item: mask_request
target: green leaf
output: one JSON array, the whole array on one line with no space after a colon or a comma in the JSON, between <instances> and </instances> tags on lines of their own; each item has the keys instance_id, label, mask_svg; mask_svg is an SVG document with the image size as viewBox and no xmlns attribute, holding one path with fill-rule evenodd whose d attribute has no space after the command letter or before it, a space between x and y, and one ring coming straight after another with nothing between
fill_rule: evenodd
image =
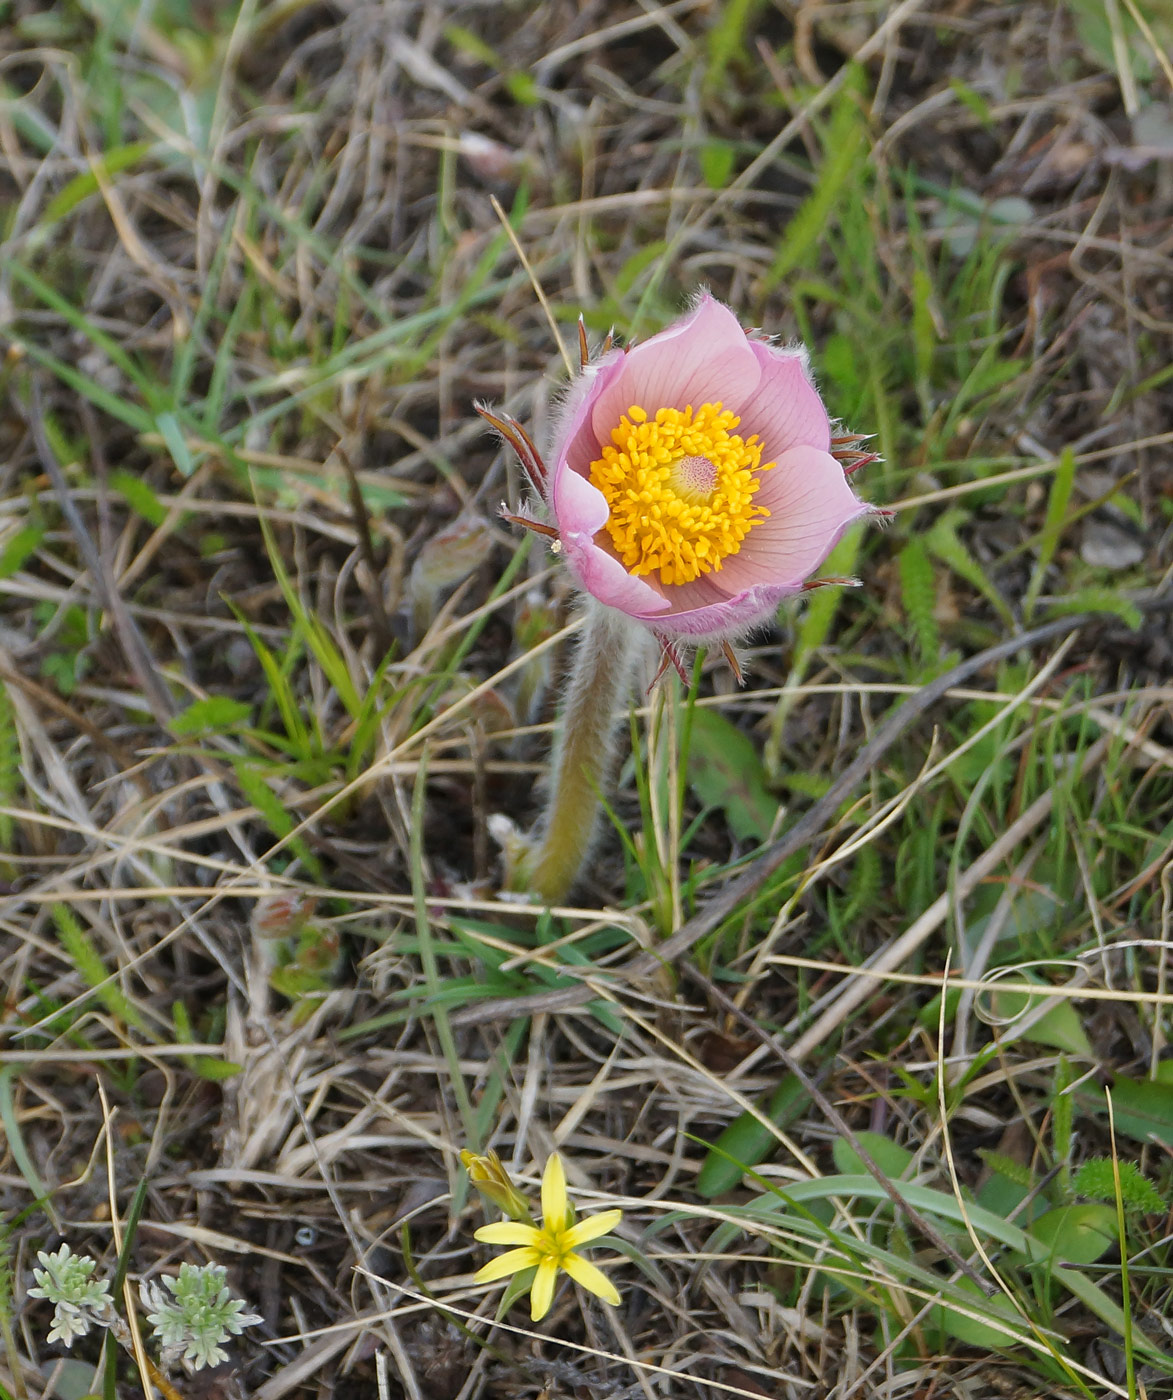
<instances>
[{"instance_id":1,"label":"green leaf","mask_svg":"<svg viewBox=\"0 0 1173 1400\"><path fill-rule=\"evenodd\" d=\"M103 1400L102 1395L93 1391L92 1386L95 1378L94 1363L63 1357L55 1359L53 1374L53 1388L51 1394L58 1400Z\"/></svg>"},{"instance_id":2,"label":"green leaf","mask_svg":"<svg viewBox=\"0 0 1173 1400\"><path fill-rule=\"evenodd\" d=\"M1159 1142L1173 1147L1173 1084L1148 1080L1140 1081L1117 1078L1111 1088L1116 1131L1141 1142ZM1106 1101L1101 1090L1093 1101L1094 1107L1101 1112L1106 1112Z\"/></svg>"},{"instance_id":3,"label":"green leaf","mask_svg":"<svg viewBox=\"0 0 1173 1400\"><path fill-rule=\"evenodd\" d=\"M159 526L167 516L167 511L152 488L143 478L123 469L118 469L110 474L110 484L134 511L153 526Z\"/></svg>"},{"instance_id":4,"label":"green leaf","mask_svg":"<svg viewBox=\"0 0 1173 1400\"><path fill-rule=\"evenodd\" d=\"M856 856L854 868L849 878L846 903L837 916L841 927L848 930L871 913L880 898L884 879L883 863L874 846L870 844L863 847Z\"/></svg>"},{"instance_id":5,"label":"green leaf","mask_svg":"<svg viewBox=\"0 0 1173 1400\"><path fill-rule=\"evenodd\" d=\"M885 1135L864 1129L855 1134L856 1139L885 1177L892 1179L901 1179L914 1159L914 1154ZM838 1170L846 1175L866 1171L861 1157L853 1145L844 1138L836 1137L832 1145L833 1160Z\"/></svg>"},{"instance_id":6,"label":"green leaf","mask_svg":"<svg viewBox=\"0 0 1173 1400\"><path fill-rule=\"evenodd\" d=\"M61 1227L49 1190L41 1180L24 1139L21 1126L22 1114L18 1113L16 1101L12 1088L13 1079L19 1080L26 1067L17 1061L0 1065L0 1126L4 1130L6 1145L16 1166L35 1200L44 1202L46 1211L56 1228Z\"/></svg>"},{"instance_id":7,"label":"green leaf","mask_svg":"<svg viewBox=\"0 0 1173 1400\"><path fill-rule=\"evenodd\" d=\"M811 193L798 208L786 226L773 262L762 283L767 290L772 290L792 271L805 265L810 254L820 246L843 193L855 185L867 160L866 121L857 99L854 84L848 83L840 93L824 145L826 155Z\"/></svg>"},{"instance_id":8,"label":"green leaf","mask_svg":"<svg viewBox=\"0 0 1173 1400\"><path fill-rule=\"evenodd\" d=\"M979 1148L976 1153L990 1170L1024 1189L1028 1189L1033 1185L1034 1177L1029 1166L999 1152L989 1149Z\"/></svg>"},{"instance_id":9,"label":"green leaf","mask_svg":"<svg viewBox=\"0 0 1173 1400\"><path fill-rule=\"evenodd\" d=\"M1064 1264L1085 1265L1100 1259L1117 1241L1117 1222L1114 1208L1097 1204L1076 1204L1057 1207L1038 1217L1030 1226L1030 1235L1049 1251L1056 1261Z\"/></svg>"},{"instance_id":10,"label":"green leaf","mask_svg":"<svg viewBox=\"0 0 1173 1400\"><path fill-rule=\"evenodd\" d=\"M1061 1055L1056 1069L1051 1096L1051 1129L1053 1161L1059 1165L1061 1184L1066 1188L1069 1182L1074 1122L1074 1105L1072 1096L1068 1091L1075 1078L1066 1056Z\"/></svg>"},{"instance_id":11,"label":"green leaf","mask_svg":"<svg viewBox=\"0 0 1173 1400\"><path fill-rule=\"evenodd\" d=\"M262 819L274 834L279 838L300 858L315 880L321 882L324 878L320 862L302 837L292 835L296 825L294 817L272 789L260 771L254 766L242 760L233 763L237 782L246 798L257 810Z\"/></svg>"},{"instance_id":12,"label":"green leaf","mask_svg":"<svg viewBox=\"0 0 1173 1400\"><path fill-rule=\"evenodd\" d=\"M1118 7L1118 17L1115 27L1109 19L1106 0L1066 0L1067 8L1075 15L1077 36L1097 63L1110 71L1118 71L1122 62L1130 68L1134 79L1147 84L1155 74L1153 50L1124 3ZM1173 43L1173 10L1166 0L1146 0L1138 8L1144 13L1160 50L1167 52ZM1120 36L1122 51L1118 51L1114 26Z\"/></svg>"},{"instance_id":13,"label":"green leaf","mask_svg":"<svg viewBox=\"0 0 1173 1400\"><path fill-rule=\"evenodd\" d=\"M363 699L358 690L346 659L321 618L306 607L286 568L283 556L267 520L262 515L261 524L272 567L286 603L298 625L297 634L313 654L352 719L358 718L363 708Z\"/></svg>"},{"instance_id":14,"label":"green leaf","mask_svg":"<svg viewBox=\"0 0 1173 1400\"><path fill-rule=\"evenodd\" d=\"M21 772L22 756L9 682L0 681L0 806L19 807L18 798L24 786ZM0 812L0 851L14 851L16 820L9 812ZM9 861L0 859L0 878L12 880L16 874L15 866Z\"/></svg>"},{"instance_id":15,"label":"green leaf","mask_svg":"<svg viewBox=\"0 0 1173 1400\"><path fill-rule=\"evenodd\" d=\"M272 969L269 977L270 985L280 994L292 1002L320 999L329 991L333 984L333 979L314 969L308 969L295 962Z\"/></svg>"},{"instance_id":16,"label":"green leaf","mask_svg":"<svg viewBox=\"0 0 1173 1400\"><path fill-rule=\"evenodd\" d=\"M220 733L241 728L249 719L253 709L248 703L225 696L210 696L194 702L172 718L169 724L172 733L179 737L211 733Z\"/></svg>"},{"instance_id":17,"label":"green leaf","mask_svg":"<svg viewBox=\"0 0 1173 1400\"><path fill-rule=\"evenodd\" d=\"M913 272L912 293L912 339L916 369L917 387L922 399L922 410L927 421L932 412L932 373L939 339L933 314L934 286L931 277L923 267L916 267Z\"/></svg>"},{"instance_id":18,"label":"green leaf","mask_svg":"<svg viewBox=\"0 0 1173 1400\"><path fill-rule=\"evenodd\" d=\"M707 1154L697 1178L696 1191L709 1200L736 1188L746 1171L766 1160L778 1145L778 1136L749 1111L742 1113L725 1128ZM764 1110L765 1117L784 1130L799 1119L810 1104L809 1096L795 1075L787 1075L776 1088Z\"/></svg>"},{"instance_id":19,"label":"green leaf","mask_svg":"<svg viewBox=\"0 0 1173 1400\"><path fill-rule=\"evenodd\" d=\"M1041 591L1046 573L1057 549L1064 525L1067 521L1067 511L1073 489L1076 465L1074 451L1068 446L1063 449L1057 469L1053 475L1044 522L1041 533L1038 557L1029 583L1023 606L1024 615L1029 619L1033 613L1035 602Z\"/></svg>"},{"instance_id":20,"label":"green leaf","mask_svg":"<svg viewBox=\"0 0 1173 1400\"><path fill-rule=\"evenodd\" d=\"M210 1082L221 1082L241 1072L243 1065L209 1055L192 1055L183 1057L183 1063L191 1072ZM172 1008L173 1020L176 1032L176 1039L181 1043L194 1041L194 1037L190 1020L184 1002L174 1001Z\"/></svg>"},{"instance_id":21,"label":"green leaf","mask_svg":"<svg viewBox=\"0 0 1173 1400\"><path fill-rule=\"evenodd\" d=\"M826 641L843 596L844 589L830 587L813 591L799 622L792 665L795 681L801 679L813 655ZM859 552L861 534L859 530L854 530L838 542L824 563L823 570L828 576L849 576L853 574Z\"/></svg>"},{"instance_id":22,"label":"green leaf","mask_svg":"<svg viewBox=\"0 0 1173 1400\"><path fill-rule=\"evenodd\" d=\"M175 413L170 411L157 413L156 426L177 468L185 478L191 477L197 468Z\"/></svg>"},{"instance_id":23,"label":"green leaf","mask_svg":"<svg viewBox=\"0 0 1173 1400\"><path fill-rule=\"evenodd\" d=\"M719 140L711 140L702 145L699 152L699 164L702 176L708 186L715 190L724 189L732 173L735 160L735 149L731 143Z\"/></svg>"},{"instance_id":24,"label":"green leaf","mask_svg":"<svg viewBox=\"0 0 1173 1400\"><path fill-rule=\"evenodd\" d=\"M1079 1013L1070 1000L1053 998L1051 1008L1024 1031L1019 1032L1014 1023L1034 1009L1035 999L1022 992L1000 991L994 989L989 995L989 1004L999 1024L999 1037L1003 1039L1021 1037L1030 1042L1051 1047L1093 1061L1095 1056ZM1026 981L1034 981L1032 977L1022 977Z\"/></svg>"},{"instance_id":25,"label":"green leaf","mask_svg":"<svg viewBox=\"0 0 1173 1400\"><path fill-rule=\"evenodd\" d=\"M745 51L747 29L755 13L761 6L763 0L726 0L716 10L716 18L708 34L708 65L703 84L706 94L712 94L723 87L728 66L737 56Z\"/></svg>"},{"instance_id":26,"label":"green leaf","mask_svg":"<svg viewBox=\"0 0 1173 1400\"><path fill-rule=\"evenodd\" d=\"M892 1189L923 1213L958 1226L971 1227L981 1235L1000 1242L1030 1259L1048 1266L1051 1279L1069 1290L1099 1319L1122 1336L1127 1325L1122 1310L1097 1284L1079 1271L1053 1262L1049 1253L1033 1236L1001 1214L957 1200L952 1194L911 1182L894 1180L883 1186L868 1175L837 1175L793 1181L739 1210L727 1208L730 1220L712 1233L705 1247L722 1250L738 1230L761 1219L795 1221L794 1205L829 1199L857 1197L869 1201L887 1201ZM1157 1364L1164 1364L1159 1350L1141 1334L1134 1331L1136 1351Z\"/></svg>"},{"instance_id":27,"label":"green leaf","mask_svg":"<svg viewBox=\"0 0 1173 1400\"><path fill-rule=\"evenodd\" d=\"M524 72L514 72L507 75L504 80L506 89L515 102L522 106L532 107L537 105L541 99L540 89L532 75Z\"/></svg>"},{"instance_id":28,"label":"green leaf","mask_svg":"<svg viewBox=\"0 0 1173 1400\"><path fill-rule=\"evenodd\" d=\"M18 530L9 538L0 554L0 579L7 578L17 573L39 546L45 535L45 529L36 525L26 525Z\"/></svg>"},{"instance_id":29,"label":"green leaf","mask_svg":"<svg viewBox=\"0 0 1173 1400\"><path fill-rule=\"evenodd\" d=\"M151 404L157 396L157 387L118 340L101 329L53 285L42 280L24 264L14 259L2 259L0 263L9 275L26 287L47 306L58 313L74 329L84 336L116 366ZM107 408L116 417L141 431L149 431L155 424L151 415L109 393L87 376L45 351L32 339L21 344L31 360L51 368L57 375L100 407Z\"/></svg>"},{"instance_id":30,"label":"green leaf","mask_svg":"<svg viewBox=\"0 0 1173 1400\"><path fill-rule=\"evenodd\" d=\"M957 533L957 525L966 518L963 511L948 511L937 520L926 537L927 549L982 594L1010 629L1017 625L1005 601L984 570Z\"/></svg>"},{"instance_id":31,"label":"green leaf","mask_svg":"<svg viewBox=\"0 0 1173 1400\"><path fill-rule=\"evenodd\" d=\"M311 752L311 738L302 718L298 701L290 683L284 666L255 631L232 599L225 596L225 601L240 623L258 658L268 683L272 701L277 707L288 738L300 754L307 755Z\"/></svg>"},{"instance_id":32,"label":"green leaf","mask_svg":"<svg viewBox=\"0 0 1173 1400\"><path fill-rule=\"evenodd\" d=\"M449 24L444 27L444 36L457 50L493 69L499 71L503 65L500 55L479 36L463 26L456 24Z\"/></svg>"},{"instance_id":33,"label":"green leaf","mask_svg":"<svg viewBox=\"0 0 1173 1400\"><path fill-rule=\"evenodd\" d=\"M1058 617L1087 612L1105 612L1121 618L1133 630L1139 629L1143 622L1143 615L1137 606L1114 589L1106 587L1088 586L1069 593L1062 599L1051 601L1044 618Z\"/></svg>"},{"instance_id":34,"label":"green leaf","mask_svg":"<svg viewBox=\"0 0 1173 1400\"><path fill-rule=\"evenodd\" d=\"M922 541L914 536L899 553L898 563L903 603L922 664L934 665L940 658L940 637L934 613L936 602L936 581L932 562Z\"/></svg>"},{"instance_id":35,"label":"green leaf","mask_svg":"<svg viewBox=\"0 0 1173 1400\"><path fill-rule=\"evenodd\" d=\"M650 266L654 265L666 252L668 245L665 239L657 239L643 245L627 259L615 275L612 286L614 296L620 301L629 294L644 271Z\"/></svg>"},{"instance_id":36,"label":"green leaf","mask_svg":"<svg viewBox=\"0 0 1173 1400\"><path fill-rule=\"evenodd\" d=\"M693 713L688 775L692 789L704 804L724 810L731 831L737 839L763 841L768 838L778 811L778 801L767 790L763 776L761 755L752 740L715 709L699 706Z\"/></svg>"},{"instance_id":37,"label":"green leaf","mask_svg":"<svg viewBox=\"0 0 1173 1400\"><path fill-rule=\"evenodd\" d=\"M1024 1228L1035 1215L1041 1213L1049 1203L1041 1196L1035 1198L1033 1206L1022 1206L1031 1192L1031 1186L1010 1178L995 1169L978 1188L975 1194L977 1204L984 1209L1004 1217L1013 1216ZM988 1154L979 1148L979 1155L984 1157Z\"/></svg>"},{"instance_id":38,"label":"green leaf","mask_svg":"<svg viewBox=\"0 0 1173 1400\"><path fill-rule=\"evenodd\" d=\"M815 654L825 643L840 605L844 589L828 587L815 590L798 618L788 683L792 686L800 685ZM779 698L772 716L763 755L767 777L771 783L779 783L786 772L782 762L783 732L786 720L795 701L794 696L784 692ZM849 576L853 573L860 546L860 531L854 528L838 542L822 566L828 576Z\"/></svg>"},{"instance_id":39,"label":"green leaf","mask_svg":"<svg viewBox=\"0 0 1173 1400\"><path fill-rule=\"evenodd\" d=\"M957 97L985 127L993 127L993 120L990 106L984 97L976 90L956 77L951 77L950 82L950 88Z\"/></svg>"},{"instance_id":40,"label":"green leaf","mask_svg":"<svg viewBox=\"0 0 1173 1400\"><path fill-rule=\"evenodd\" d=\"M820 380L829 379L839 390L839 399L851 402L858 400L863 393L863 381L857 348L851 337L839 332L833 332L823 344L820 358Z\"/></svg>"},{"instance_id":41,"label":"green leaf","mask_svg":"<svg viewBox=\"0 0 1173 1400\"><path fill-rule=\"evenodd\" d=\"M152 149L152 142L139 141L110 149L100 156L91 159L91 169L74 177L50 201L38 221L38 231L42 232L69 213L85 199L98 192L100 188L98 172L106 179L139 163Z\"/></svg>"},{"instance_id":42,"label":"green leaf","mask_svg":"<svg viewBox=\"0 0 1173 1400\"><path fill-rule=\"evenodd\" d=\"M499 1321L505 1316L516 1302L529 1293L537 1272L535 1265L509 1277L497 1309L496 1316Z\"/></svg>"},{"instance_id":43,"label":"green leaf","mask_svg":"<svg viewBox=\"0 0 1173 1400\"><path fill-rule=\"evenodd\" d=\"M1116 1163L1120 1180L1120 1196L1126 1208L1149 1213L1157 1213L1166 1210L1166 1201L1134 1161L1121 1158ZM1105 1201L1114 1201L1116 1197L1116 1178L1111 1158L1098 1157L1087 1160L1075 1175L1072 1185L1077 1194Z\"/></svg>"},{"instance_id":44,"label":"green leaf","mask_svg":"<svg viewBox=\"0 0 1173 1400\"><path fill-rule=\"evenodd\" d=\"M113 1015L127 1025L145 1032L147 1028L146 1020L123 992L116 979L110 977L99 952L71 908L63 903L57 903L51 908L60 941L75 969L87 986L95 991L98 998Z\"/></svg>"},{"instance_id":45,"label":"green leaf","mask_svg":"<svg viewBox=\"0 0 1173 1400\"><path fill-rule=\"evenodd\" d=\"M1012 1345L1014 1340L1007 1330L987 1324L957 1307L944 1303L934 1307L930 1314L932 1321L944 1334L965 1345L988 1350L1003 1350ZM973 1295L972 1312L977 1313L996 1313L1005 1318L1008 1327L1021 1326L1021 1320L1017 1311L1003 1295L985 1296L976 1284L965 1275L955 1281L954 1290Z\"/></svg>"}]
</instances>

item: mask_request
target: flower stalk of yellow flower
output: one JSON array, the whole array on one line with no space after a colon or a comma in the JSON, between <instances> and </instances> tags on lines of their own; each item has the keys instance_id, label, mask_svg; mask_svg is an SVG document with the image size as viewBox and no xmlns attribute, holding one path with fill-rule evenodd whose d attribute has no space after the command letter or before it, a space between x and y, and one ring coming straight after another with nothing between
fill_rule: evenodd
<instances>
[{"instance_id":1,"label":"flower stalk of yellow flower","mask_svg":"<svg viewBox=\"0 0 1173 1400\"><path fill-rule=\"evenodd\" d=\"M565 1173L557 1152L547 1160L541 1188L543 1218L541 1227L516 1221L504 1221L479 1228L474 1237L484 1243L517 1246L480 1269L475 1276L476 1283L491 1283L531 1268L536 1270L530 1290L531 1318L537 1322L550 1310L558 1273L562 1271L606 1303L619 1304L620 1294L606 1276L577 1252L584 1245L608 1233L622 1218L622 1210L610 1209L577 1223L567 1195Z\"/></svg>"}]
</instances>

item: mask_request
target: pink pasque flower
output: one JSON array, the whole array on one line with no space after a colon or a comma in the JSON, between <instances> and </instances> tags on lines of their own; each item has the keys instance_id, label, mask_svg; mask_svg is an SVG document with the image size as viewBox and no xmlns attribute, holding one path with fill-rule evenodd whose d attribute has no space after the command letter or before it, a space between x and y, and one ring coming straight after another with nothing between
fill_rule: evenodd
<instances>
[{"instance_id":1,"label":"pink pasque flower","mask_svg":"<svg viewBox=\"0 0 1173 1400\"><path fill-rule=\"evenodd\" d=\"M557 537L576 580L591 596L646 625L666 644L730 639L772 616L780 600L801 590L849 525L874 510L855 496L846 475L874 456L853 450L858 437L832 438L830 420L810 377L805 353L749 337L729 308L703 292L686 316L631 350L609 349L583 369L563 404L553 462L548 472L519 424L486 415L514 446L553 518L553 527L536 527Z\"/></svg>"}]
</instances>

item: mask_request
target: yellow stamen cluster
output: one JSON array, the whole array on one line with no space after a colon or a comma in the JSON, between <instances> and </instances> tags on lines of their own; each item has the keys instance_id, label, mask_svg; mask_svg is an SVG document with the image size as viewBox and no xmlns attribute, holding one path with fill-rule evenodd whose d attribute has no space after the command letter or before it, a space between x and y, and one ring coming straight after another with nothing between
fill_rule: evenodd
<instances>
[{"instance_id":1,"label":"yellow stamen cluster","mask_svg":"<svg viewBox=\"0 0 1173 1400\"><path fill-rule=\"evenodd\" d=\"M775 464L761 464L762 447L755 434L745 439L733 432L741 420L719 402L703 404L698 410L661 408L651 420L641 406L632 405L611 434L611 443L590 466L590 481L604 494L611 511L605 527L619 560L637 577L657 571L665 585L687 583L708 572L719 570L724 558L738 552L748 531L770 511L752 502L760 483L760 473Z\"/></svg>"}]
</instances>

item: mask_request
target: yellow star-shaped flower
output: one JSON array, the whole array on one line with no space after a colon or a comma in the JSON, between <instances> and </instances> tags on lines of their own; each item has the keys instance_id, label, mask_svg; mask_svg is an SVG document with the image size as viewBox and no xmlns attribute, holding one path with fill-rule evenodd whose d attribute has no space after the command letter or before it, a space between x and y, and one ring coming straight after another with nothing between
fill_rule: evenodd
<instances>
[{"instance_id":1,"label":"yellow star-shaped flower","mask_svg":"<svg viewBox=\"0 0 1173 1400\"><path fill-rule=\"evenodd\" d=\"M543 1175L541 1191L543 1219L541 1228L515 1221L503 1221L476 1229L475 1238L484 1243L517 1246L480 1269L475 1276L476 1283L494 1282L536 1265L536 1274L530 1289L531 1315L534 1321L540 1320L551 1307L558 1271L562 1271L605 1302L616 1305L621 1296L604 1274L575 1251L609 1232L622 1218L622 1210L610 1209L576 1223L567 1195L565 1173L557 1152L549 1157Z\"/></svg>"}]
</instances>

